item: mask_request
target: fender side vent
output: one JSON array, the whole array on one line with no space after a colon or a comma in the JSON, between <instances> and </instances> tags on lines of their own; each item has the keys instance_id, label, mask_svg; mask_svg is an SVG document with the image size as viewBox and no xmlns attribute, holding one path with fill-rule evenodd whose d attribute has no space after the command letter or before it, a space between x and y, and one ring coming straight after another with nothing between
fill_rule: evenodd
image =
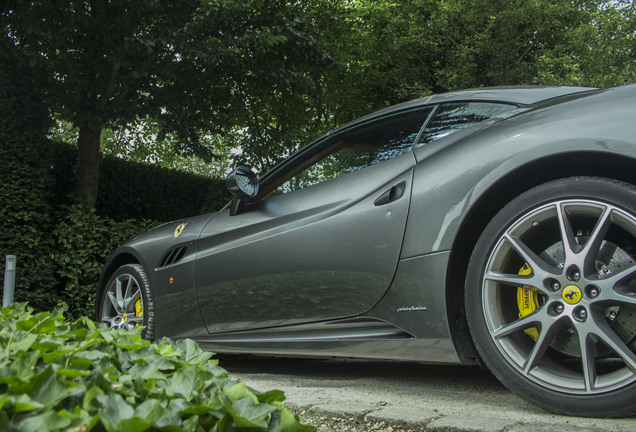
<instances>
[{"instance_id":1,"label":"fender side vent","mask_svg":"<svg viewBox=\"0 0 636 432\"><path fill-rule=\"evenodd\" d=\"M174 248L170 250L165 254L160 263L158 267L159 268L165 267L171 265L178 263L186 254L188 250L190 245L182 245Z\"/></svg>"}]
</instances>

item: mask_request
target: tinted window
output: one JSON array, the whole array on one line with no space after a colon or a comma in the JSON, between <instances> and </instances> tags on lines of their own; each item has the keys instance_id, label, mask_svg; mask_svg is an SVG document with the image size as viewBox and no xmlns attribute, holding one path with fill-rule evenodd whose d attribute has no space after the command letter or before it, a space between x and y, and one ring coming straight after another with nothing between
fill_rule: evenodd
<instances>
[{"instance_id":1,"label":"tinted window","mask_svg":"<svg viewBox=\"0 0 636 432\"><path fill-rule=\"evenodd\" d=\"M516 108L516 106L507 104L497 103L473 102L465 102L463 103L455 103L441 104L436 111L431 119L428 123L424 132L418 141L418 144L425 144L444 137L465 128L485 120L507 112Z\"/></svg>"},{"instance_id":2,"label":"tinted window","mask_svg":"<svg viewBox=\"0 0 636 432\"><path fill-rule=\"evenodd\" d=\"M322 182L393 158L411 149L419 133L424 122L432 110L431 106L426 108L399 114L363 125L325 138L320 142L297 155L291 162L290 166L281 173L271 183L264 186L259 196L272 195L286 193Z\"/></svg>"}]
</instances>

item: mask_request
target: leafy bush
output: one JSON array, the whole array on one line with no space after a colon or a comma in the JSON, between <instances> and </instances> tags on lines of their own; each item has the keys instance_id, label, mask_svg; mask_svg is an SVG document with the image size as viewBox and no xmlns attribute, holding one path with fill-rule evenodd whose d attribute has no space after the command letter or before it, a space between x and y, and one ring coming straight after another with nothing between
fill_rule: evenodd
<instances>
[{"instance_id":1,"label":"leafy bush","mask_svg":"<svg viewBox=\"0 0 636 432\"><path fill-rule=\"evenodd\" d=\"M297 417L283 407L284 395L279 390L256 394L242 382L233 381L227 372L211 359L212 353L203 352L192 340L172 341L166 338L153 344L140 338L141 326L134 331L116 330L97 325L84 317L72 323L67 322L60 311L33 314L23 302L0 310L0 413L0 430L7 432L54 431L62 430L139 432L148 431L182 432L191 431L262 431L299 432L312 431L310 427L301 425Z\"/></svg>"},{"instance_id":2,"label":"leafy bush","mask_svg":"<svg viewBox=\"0 0 636 432\"><path fill-rule=\"evenodd\" d=\"M226 188L224 179L210 178L176 171L154 165L140 164L109 156L103 156L100 160L100 176L99 191L96 206L99 213L117 221L148 218L161 221L169 221L220 210L231 198ZM52 162L55 188L55 203L71 204L68 194L74 187L75 180L73 173L77 158L77 148L65 143L51 142L54 153Z\"/></svg>"},{"instance_id":3,"label":"leafy bush","mask_svg":"<svg viewBox=\"0 0 636 432\"><path fill-rule=\"evenodd\" d=\"M29 80L30 74L18 69L16 65L0 61L0 220L2 224L0 231L0 273L4 274L5 255L12 254L18 256L18 265L16 278L16 292L28 292L31 286L39 286L45 292L51 292L54 283L49 276L53 273L52 264L46 259L47 239L46 231L50 229L50 198L52 194L52 176L50 171L51 149L45 137L50 122L46 106L42 102L42 96ZM42 300L34 297L34 303Z\"/></svg>"},{"instance_id":4,"label":"leafy bush","mask_svg":"<svg viewBox=\"0 0 636 432\"><path fill-rule=\"evenodd\" d=\"M70 315L75 318L82 316L92 316L94 312L97 281L103 266L110 253L125 241L133 236L154 226L157 222L149 220L126 220L122 222L117 222L109 218L97 214L95 210L79 205L62 208L59 220L51 234L52 248L55 252L50 257L56 270L56 279L59 283L57 293L59 299L68 305ZM50 309L58 303L55 303L46 309ZM32 291L37 294L37 289Z\"/></svg>"}]
</instances>

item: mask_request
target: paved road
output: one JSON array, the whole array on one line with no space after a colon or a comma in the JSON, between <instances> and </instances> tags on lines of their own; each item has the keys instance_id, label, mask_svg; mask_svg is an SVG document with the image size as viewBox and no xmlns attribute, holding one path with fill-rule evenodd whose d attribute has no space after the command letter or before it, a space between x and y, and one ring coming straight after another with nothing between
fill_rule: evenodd
<instances>
[{"instance_id":1,"label":"paved road","mask_svg":"<svg viewBox=\"0 0 636 432\"><path fill-rule=\"evenodd\" d=\"M405 426L395 430L412 430L441 431L494 431L519 432L542 431L636 431L636 418L622 419L586 419L554 415L541 410L512 394L488 372L476 367L366 361L344 361L218 356L221 366L230 371L233 377L242 379L250 386L261 391L279 389L285 392L289 404L304 413L316 412L333 416L357 416L357 418L405 422Z\"/></svg>"}]
</instances>

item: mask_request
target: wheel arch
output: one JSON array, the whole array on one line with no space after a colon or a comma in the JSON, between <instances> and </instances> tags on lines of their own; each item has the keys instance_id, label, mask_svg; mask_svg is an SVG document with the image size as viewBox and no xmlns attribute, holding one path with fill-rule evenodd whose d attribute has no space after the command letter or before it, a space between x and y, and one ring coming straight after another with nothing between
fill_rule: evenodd
<instances>
[{"instance_id":1,"label":"wheel arch","mask_svg":"<svg viewBox=\"0 0 636 432\"><path fill-rule=\"evenodd\" d=\"M453 243L448 267L445 292L447 317L452 337L460 358L465 362L475 362L478 358L466 320L464 307L465 297L465 280L470 257L479 237L489 222L509 201L526 191L541 184L561 178L577 176L591 176L608 178L635 184L634 171L636 160L619 154L590 151L564 153L535 160L508 173L491 186L473 205L462 222Z\"/></svg>"}]
</instances>

